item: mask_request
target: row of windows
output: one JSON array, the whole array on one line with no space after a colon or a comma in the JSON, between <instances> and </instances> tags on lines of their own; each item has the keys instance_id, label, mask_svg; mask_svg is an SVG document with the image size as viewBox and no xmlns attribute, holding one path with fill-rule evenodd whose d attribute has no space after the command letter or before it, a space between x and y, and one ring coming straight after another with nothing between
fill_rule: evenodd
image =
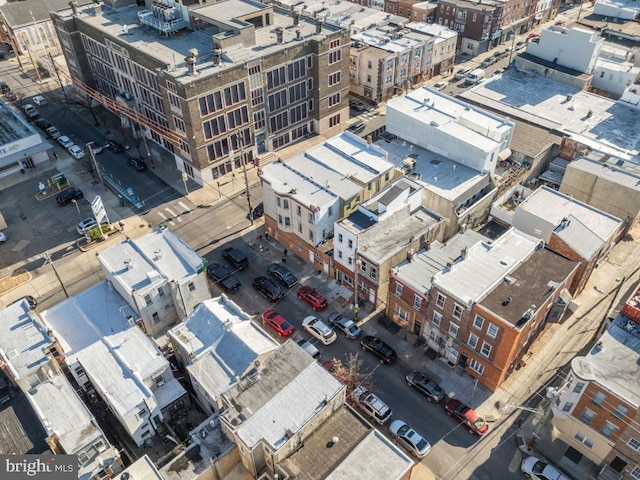
<instances>
[{"instance_id":1,"label":"row of windows","mask_svg":"<svg viewBox=\"0 0 640 480\"><path fill-rule=\"evenodd\" d=\"M149 70L137 64L134 64L134 75L137 81L150 88L154 91L160 94L160 87L158 81L157 75Z\"/></svg>"},{"instance_id":2,"label":"row of windows","mask_svg":"<svg viewBox=\"0 0 640 480\"><path fill-rule=\"evenodd\" d=\"M294 81L305 76L307 69L312 67L312 56L307 56L307 57L300 59L294 61L285 66L280 66L267 72L266 71L267 89L270 90Z\"/></svg>"},{"instance_id":3,"label":"row of windows","mask_svg":"<svg viewBox=\"0 0 640 480\"><path fill-rule=\"evenodd\" d=\"M199 104L201 116L207 116L223 108L223 106L229 107L245 100L246 100L246 90L244 81L238 83L199 98Z\"/></svg>"},{"instance_id":4,"label":"row of windows","mask_svg":"<svg viewBox=\"0 0 640 480\"><path fill-rule=\"evenodd\" d=\"M225 137L218 140L207 146L208 161L212 162L229 154L230 150L239 150L240 144L235 134L229 137ZM246 128L239 132L243 145L250 145L252 140L251 137L251 132L249 128Z\"/></svg>"},{"instance_id":5,"label":"row of windows","mask_svg":"<svg viewBox=\"0 0 640 480\"><path fill-rule=\"evenodd\" d=\"M203 130L205 139L211 139L230 130L232 130L249 122L248 111L247 105L224 114L218 116L203 123Z\"/></svg>"}]
</instances>

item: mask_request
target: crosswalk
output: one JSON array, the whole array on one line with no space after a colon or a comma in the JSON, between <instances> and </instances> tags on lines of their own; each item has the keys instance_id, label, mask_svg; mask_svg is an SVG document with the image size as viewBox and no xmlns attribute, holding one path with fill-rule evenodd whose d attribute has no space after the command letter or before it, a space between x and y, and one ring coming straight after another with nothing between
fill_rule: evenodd
<instances>
[{"instance_id":1,"label":"crosswalk","mask_svg":"<svg viewBox=\"0 0 640 480\"><path fill-rule=\"evenodd\" d=\"M161 208L156 209L156 213L161 219L160 223L172 226L183 222L185 216L186 218L193 213L193 208L189 206L182 201L175 202L175 204Z\"/></svg>"}]
</instances>

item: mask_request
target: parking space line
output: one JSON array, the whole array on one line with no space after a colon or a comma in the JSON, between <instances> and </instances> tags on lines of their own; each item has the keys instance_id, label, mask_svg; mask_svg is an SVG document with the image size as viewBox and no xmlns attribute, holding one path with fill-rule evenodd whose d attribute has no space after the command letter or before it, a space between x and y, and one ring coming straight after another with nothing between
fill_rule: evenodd
<instances>
[{"instance_id":1,"label":"parking space line","mask_svg":"<svg viewBox=\"0 0 640 480\"><path fill-rule=\"evenodd\" d=\"M192 213L192 211L190 207L189 207L181 201L177 204L183 208L185 213Z\"/></svg>"}]
</instances>

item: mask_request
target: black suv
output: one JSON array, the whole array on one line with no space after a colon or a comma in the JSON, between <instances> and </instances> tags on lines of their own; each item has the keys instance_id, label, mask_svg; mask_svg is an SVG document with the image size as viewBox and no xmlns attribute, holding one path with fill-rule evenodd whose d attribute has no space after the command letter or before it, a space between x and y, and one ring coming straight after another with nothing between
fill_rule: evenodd
<instances>
[{"instance_id":1,"label":"black suv","mask_svg":"<svg viewBox=\"0 0 640 480\"><path fill-rule=\"evenodd\" d=\"M398 357L394 349L380 339L374 336L366 336L361 340L361 345L364 350L368 350L373 353L379 357L381 362L389 364Z\"/></svg>"},{"instance_id":2,"label":"black suv","mask_svg":"<svg viewBox=\"0 0 640 480\"><path fill-rule=\"evenodd\" d=\"M241 285L239 280L233 276L233 272L230 268L218 263L210 263L207 268L207 274L211 281L217 284L228 293L234 293L240 289Z\"/></svg>"},{"instance_id":3,"label":"black suv","mask_svg":"<svg viewBox=\"0 0 640 480\"><path fill-rule=\"evenodd\" d=\"M346 129L356 134L361 132L365 130L366 126L365 122L361 121L356 121Z\"/></svg>"},{"instance_id":4,"label":"black suv","mask_svg":"<svg viewBox=\"0 0 640 480\"><path fill-rule=\"evenodd\" d=\"M111 148L114 153L118 153L123 151L124 147L119 143L113 140L108 140L107 143L108 147Z\"/></svg>"},{"instance_id":5,"label":"black suv","mask_svg":"<svg viewBox=\"0 0 640 480\"><path fill-rule=\"evenodd\" d=\"M268 300L272 302L275 302L281 299L284 295L284 293L273 281L266 277L261 276L254 279L252 283L253 287L260 293Z\"/></svg>"},{"instance_id":6,"label":"black suv","mask_svg":"<svg viewBox=\"0 0 640 480\"><path fill-rule=\"evenodd\" d=\"M247 256L239 250L232 247L228 247L223 250L222 255L225 260L235 268L239 270L243 270L248 268L249 262Z\"/></svg>"},{"instance_id":7,"label":"black suv","mask_svg":"<svg viewBox=\"0 0 640 480\"><path fill-rule=\"evenodd\" d=\"M133 157L130 157L127 161L128 164L138 172L139 172L143 171L147 169L146 165L141 159Z\"/></svg>"},{"instance_id":8,"label":"black suv","mask_svg":"<svg viewBox=\"0 0 640 480\"><path fill-rule=\"evenodd\" d=\"M247 214L247 218L255 220L263 216L264 212L264 209L263 202L260 202L252 211L251 213Z\"/></svg>"},{"instance_id":9,"label":"black suv","mask_svg":"<svg viewBox=\"0 0 640 480\"><path fill-rule=\"evenodd\" d=\"M56 202L61 206L68 205L73 200L78 200L84 198L83 192L75 187L71 187L56 195Z\"/></svg>"},{"instance_id":10,"label":"black suv","mask_svg":"<svg viewBox=\"0 0 640 480\"><path fill-rule=\"evenodd\" d=\"M430 402L439 402L444 398L445 394L444 390L433 380L421 372L416 371L412 371L405 376L408 385L415 388L426 396Z\"/></svg>"},{"instance_id":11,"label":"black suv","mask_svg":"<svg viewBox=\"0 0 640 480\"><path fill-rule=\"evenodd\" d=\"M288 288L292 288L294 286L298 283L297 277L290 272L284 265L277 263L271 263L267 268L268 274L274 277L283 285Z\"/></svg>"}]
</instances>

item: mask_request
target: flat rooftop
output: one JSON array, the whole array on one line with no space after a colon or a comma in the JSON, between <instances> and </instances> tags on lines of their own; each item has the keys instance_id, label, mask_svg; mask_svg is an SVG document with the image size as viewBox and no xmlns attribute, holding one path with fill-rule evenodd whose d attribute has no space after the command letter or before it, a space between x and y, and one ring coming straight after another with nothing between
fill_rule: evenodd
<instances>
[{"instance_id":1,"label":"flat rooftop","mask_svg":"<svg viewBox=\"0 0 640 480\"><path fill-rule=\"evenodd\" d=\"M629 107L622 103L569 86L538 75L525 73L509 72L499 77L494 78L460 94L460 98L496 111L501 111L504 116L522 120L547 129L580 137L611 147L615 150L637 155L640 148L640 131L637 127L640 122L640 111Z\"/></svg>"},{"instance_id":2,"label":"flat rooftop","mask_svg":"<svg viewBox=\"0 0 640 480\"><path fill-rule=\"evenodd\" d=\"M406 35L401 38L395 38L385 30L377 27L350 36L352 41L360 42L367 45L378 48L385 51L393 53L399 53L411 50L422 43L420 40L414 39Z\"/></svg>"},{"instance_id":3,"label":"flat rooftop","mask_svg":"<svg viewBox=\"0 0 640 480\"><path fill-rule=\"evenodd\" d=\"M446 267L448 263L452 263L459 258L463 249L468 249L480 242L490 242L489 238L473 230L468 229L464 232L456 234L444 244L437 241L432 242L429 249L422 249L416 253L411 261L405 260L397 265L393 270L394 275L398 277L402 282L418 292L425 293L429 292L432 286L432 278Z\"/></svg>"},{"instance_id":4,"label":"flat rooftop","mask_svg":"<svg viewBox=\"0 0 640 480\"><path fill-rule=\"evenodd\" d=\"M38 135L32 126L23 119L19 113L4 102L0 100L0 147L7 146L26 137Z\"/></svg>"},{"instance_id":5,"label":"flat rooftop","mask_svg":"<svg viewBox=\"0 0 640 480\"><path fill-rule=\"evenodd\" d=\"M576 357L571 361L572 369L580 378L595 382L630 404L636 409L640 408L640 330L639 325L619 314L587 355Z\"/></svg>"},{"instance_id":6,"label":"flat rooftop","mask_svg":"<svg viewBox=\"0 0 640 480\"><path fill-rule=\"evenodd\" d=\"M491 244L480 242L467 249L466 255L461 255L451 267L435 274L433 282L439 289L452 295L462 302L464 308L468 304L479 301L485 297L501 279L513 272L523 262L527 261L535 251L543 248L543 241L512 228Z\"/></svg>"},{"instance_id":7,"label":"flat rooftop","mask_svg":"<svg viewBox=\"0 0 640 480\"><path fill-rule=\"evenodd\" d=\"M411 144L399 138L390 140L388 136L378 140L374 143L388 152L388 160L398 168L402 169L404 160L411 158L416 159L416 166L410 177L437 195L452 202L459 200L467 192L480 190L490 183L490 173L482 173L462 165L443 156Z\"/></svg>"},{"instance_id":8,"label":"flat rooftop","mask_svg":"<svg viewBox=\"0 0 640 480\"><path fill-rule=\"evenodd\" d=\"M53 339L42 325L37 313L31 310L27 301L12 304L0 311L0 352L10 371L17 381L52 360L44 351L53 343Z\"/></svg>"},{"instance_id":9,"label":"flat rooftop","mask_svg":"<svg viewBox=\"0 0 640 480\"><path fill-rule=\"evenodd\" d=\"M196 30L190 30L188 20L177 35L166 35L161 31L140 24L139 14L149 13L149 10L134 5L113 9L106 5L102 4L102 13L95 14L92 4L79 6L78 19L123 44L127 44L151 57L160 64L169 66L165 73L173 77L175 81L187 84L193 82L195 78L209 77L223 70L243 67L244 63L259 59L282 51L295 44L313 39L319 40L325 37L328 32L337 32L339 28L323 23L323 33L316 34L315 20L302 13L298 26L294 26L290 12L251 0L223 0L210 5L189 8L190 15L201 22ZM229 36L233 30L252 28L250 22L238 18L257 13L261 10L274 12L271 16L272 24L255 30L255 45L245 47L240 42L223 49L221 65L214 65L212 51L212 37L216 35ZM196 48L199 53L196 65L199 76L195 77L189 74L188 66L184 59L190 56L190 50ZM279 44L276 39L276 27L284 27L284 42ZM72 16L71 8L57 13L63 16ZM296 39L296 30L300 30L301 38Z\"/></svg>"},{"instance_id":10,"label":"flat rooftop","mask_svg":"<svg viewBox=\"0 0 640 480\"><path fill-rule=\"evenodd\" d=\"M607 241L617 230L622 220L550 188L543 186L537 189L517 207L545 220L554 226L558 226L564 218L571 216L575 218L603 241Z\"/></svg>"},{"instance_id":11,"label":"flat rooftop","mask_svg":"<svg viewBox=\"0 0 640 480\"><path fill-rule=\"evenodd\" d=\"M510 282L504 281L498 284L479 304L505 321L512 326L523 327L528 319L525 315L532 305L541 306L555 290L549 287L562 283L578 264L546 249L539 249L528 259L509 274ZM510 302L505 302L506 298L511 298Z\"/></svg>"},{"instance_id":12,"label":"flat rooftop","mask_svg":"<svg viewBox=\"0 0 640 480\"><path fill-rule=\"evenodd\" d=\"M629 162L620 162L620 164L613 159L613 163L598 161L598 155L587 154L587 156L578 158L569 163L568 168L579 170L609 181L613 183L636 191L640 190L640 165Z\"/></svg>"}]
</instances>

